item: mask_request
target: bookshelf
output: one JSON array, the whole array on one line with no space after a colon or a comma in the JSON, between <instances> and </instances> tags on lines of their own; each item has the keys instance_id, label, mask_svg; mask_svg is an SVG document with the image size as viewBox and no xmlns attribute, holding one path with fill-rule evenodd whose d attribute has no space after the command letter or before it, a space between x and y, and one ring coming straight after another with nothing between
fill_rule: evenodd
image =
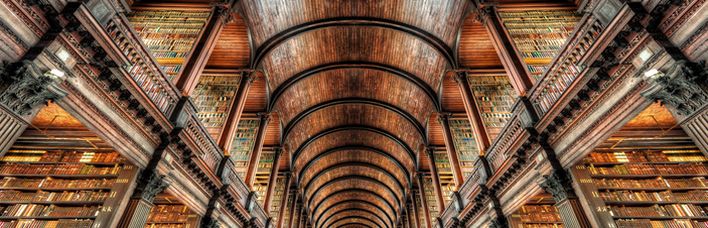
<instances>
[{"instance_id":1,"label":"bookshelf","mask_svg":"<svg viewBox=\"0 0 708 228\"><path fill-rule=\"evenodd\" d=\"M439 216L440 212L438 206L433 183L431 176L427 175L426 174L423 178L423 185L424 195L428 205L431 218L435 218Z\"/></svg>"},{"instance_id":2,"label":"bookshelf","mask_svg":"<svg viewBox=\"0 0 708 228\"><path fill-rule=\"evenodd\" d=\"M543 75L553 60L564 46L565 42L572 33L576 24L580 21L580 16L571 8L556 8L558 9L535 10L511 9L500 9L498 13L501 22L512 41L519 57L523 60L532 79L538 81Z\"/></svg>"},{"instance_id":3,"label":"bookshelf","mask_svg":"<svg viewBox=\"0 0 708 228\"><path fill-rule=\"evenodd\" d=\"M237 175L243 179L245 179L245 174L247 171L250 156L255 144L255 139L258 132L258 128L260 120L256 119L240 119L236 132L237 131L233 139L232 147L230 151L231 155L231 158L234 162Z\"/></svg>"},{"instance_id":4,"label":"bookshelf","mask_svg":"<svg viewBox=\"0 0 708 228\"><path fill-rule=\"evenodd\" d=\"M129 184L136 180L137 168L129 164L119 153L115 151L96 135L89 131L78 121L56 105L52 104L41 110L33 122L35 128L27 129L0 160L0 227L100 227L109 226L117 221L115 212L119 210L121 202L127 201ZM69 122L76 122L77 126L67 127ZM52 122L45 122L48 118ZM43 130L37 130L40 126Z\"/></svg>"},{"instance_id":5,"label":"bookshelf","mask_svg":"<svg viewBox=\"0 0 708 228\"><path fill-rule=\"evenodd\" d=\"M512 109L516 99L517 95L510 83L506 73L472 73L468 74L468 80L482 118L483 123L488 135L489 139L493 141L495 137L499 134L506 123L512 116Z\"/></svg>"},{"instance_id":6,"label":"bookshelf","mask_svg":"<svg viewBox=\"0 0 708 228\"><path fill-rule=\"evenodd\" d=\"M511 224L511 227L518 228L563 228L564 226L559 213L555 205L555 201L549 193L544 191L532 197L515 212L511 215L509 220Z\"/></svg>"},{"instance_id":7,"label":"bookshelf","mask_svg":"<svg viewBox=\"0 0 708 228\"><path fill-rule=\"evenodd\" d=\"M424 194L423 193L413 190L417 193L416 196L418 197L413 197L418 207L419 216L418 219L418 223L420 227L424 227L426 223L426 219L425 212L421 199L420 194ZM432 213L431 216L432 218Z\"/></svg>"},{"instance_id":8,"label":"bookshelf","mask_svg":"<svg viewBox=\"0 0 708 228\"><path fill-rule=\"evenodd\" d=\"M477 145L472 128L468 120L463 118L451 118L449 121L450 130L452 135L453 141L456 151L457 151L461 169L465 178L471 175L475 169L474 165L479 156Z\"/></svg>"},{"instance_id":9,"label":"bookshelf","mask_svg":"<svg viewBox=\"0 0 708 228\"><path fill-rule=\"evenodd\" d=\"M287 198L286 206L284 209L281 205L281 207L284 210L283 221L278 221L282 223L282 227L287 228L289 228L289 223L291 215L290 212L292 207L296 206L293 203L295 193L292 191L288 190L290 195L291 196Z\"/></svg>"},{"instance_id":10,"label":"bookshelf","mask_svg":"<svg viewBox=\"0 0 708 228\"><path fill-rule=\"evenodd\" d=\"M450 202L452 196L452 192L456 190L450 161L445 150L441 151L434 151L434 158L435 164L437 168L440 181L441 187L442 192L445 203Z\"/></svg>"},{"instance_id":11,"label":"bookshelf","mask_svg":"<svg viewBox=\"0 0 708 228\"><path fill-rule=\"evenodd\" d=\"M210 13L208 10L178 10L155 7L132 7L132 12L128 15L128 19L132 24L134 29L141 38L143 43L151 53L154 58L158 63L163 72L167 75L168 79L172 81L178 76L186 59L190 56L192 48L199 38L202 29L208 20Z\"/></svg>"},{"instance_id":12,"label":"bookshelf","mask_svg":"<svg viewBox=\"0 0 708 228\"><path fill-rule=\"evenodd\" d=\"M200 217L187 206L183 204L173 196L168 193L164 192L157 195L153 203L154 205L150 211L147 222L145 226L147 228L185 228L196 227Z\"/></svg>"},{"instance_id":13,"label":"bookshelf","mask_svg":"<svg viewBox=\"0 0 708 228\"><path fill-rule=\"evenodd\" d=\"M210 70L205 70L201 75L198 83L191 97L197 110L197 116L212 137L218 139L222 131L225 122L228 117L229 111L242 76L235 72Z\"/></svg>"},{"instance_id":14,"label":"bookshelf","mask_svg":"<svg viewBox=\"0 0 708 228\"><path fill-rule=\"evenodd\" d=\"M271 207L269 211L270 213L270 217L274 218L278 223L277 219L281 210L281 202L284 195L286 177L283 175L279 175L276 180L275 187L273 194L271 205Z\"/></svg>"},{"instance_id":15,"label":"bookshelf","mask_svg":"<svg viewBox=\"0 0 708 228\"><path fill-rule=\"evenodd\" d=\"M619 227L708 227L708 160L681 129L662 130L658 129L635 129L623 128L591 153L579 164L572 169L574 177L579 180L582 195L594 196L587 200L591 207L599 209L595 216L602 222Z\"/></svg>"}]
</instances>

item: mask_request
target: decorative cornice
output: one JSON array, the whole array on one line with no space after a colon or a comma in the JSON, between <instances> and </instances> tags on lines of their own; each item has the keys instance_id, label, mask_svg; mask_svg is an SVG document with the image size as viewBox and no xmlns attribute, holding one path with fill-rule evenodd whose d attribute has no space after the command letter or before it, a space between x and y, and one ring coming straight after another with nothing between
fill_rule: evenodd
<instances>
[{"instance_id":1,"label":"decorative cornice","mask_svg":"<svg viewBox=\"0 0 708 228\"><path fill-rule=\"evenodd\" d=\"M148 202L153 202L155 196L161 192L169 186L164 180L164 175L159 175L153 170L143 170L137 182L137 185L133 197L137 197Z\"/></svg>"},{"instance_id":2,"label":"decorative cornice","mask_svg":"<svg viewBox=\"0 0 708 228\"><path fill-rule=\"evenodd\" d=\"M35 63L31 61L26 60L20 63L11 65L7 67L0 67L0 79L4 82L0 87L1 94L0 95L0 102L18 115L29 115L37 107L49 100L56 100L66 95L56 86L64 80L63 75L58 75L49 71L43 73Z\"/></svg>"},{"instance_id":3,"label":"decorative cornice","mask_svg":"<svg viewBox=\"0 0 708 228\"><path fill-rule=\"evenodd\" d=\"M682 60L678 60L671 68L667 70L666 74L659 73L655 76L650 78L651 83L655 87L642 94L646 97L653 100L658 100L665 104L672 107L675 111L684 116L689 116L703 107L708 104L708 69L704 63L693 63Z\"/></svg>"}]
</instances>

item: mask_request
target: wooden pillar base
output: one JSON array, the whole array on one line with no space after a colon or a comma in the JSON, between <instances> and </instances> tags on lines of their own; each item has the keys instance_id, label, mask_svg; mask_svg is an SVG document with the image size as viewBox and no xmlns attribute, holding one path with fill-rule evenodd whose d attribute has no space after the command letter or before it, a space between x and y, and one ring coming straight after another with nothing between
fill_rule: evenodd
<instances>
[{"instance_id":1,"label":"wooden pillar base","mask_svg":"<svg viewBox=\"0 0 708 228\"><path fill-rule=\"evenodd\" d=\"M150 211L154 205L146 200L141 198L132 198L128 203L122 219L117 227L124 228L141 228L145 227Z\"/></svg>"},{"instance_id":2,"label":"wooden pillar base","mask_svg":"<svg viewBox=\"0 0 708 228\"><path fill-rule=\"evenodd\" d=\"M586 218L581 204L578 198L568 198L555 204L556 207L564 224L564 227L590 228L591 226L588 219Z\"/></svg>"},{"instance_id":3,"label":"wooden pillar base","mask_svg":"<svg viewBox=\"0 0 708 228\"><path fill-rule=\"evenodd\" d=\"M11 111L4 106L0 104L0 157L4 155L15 142L24 131L28 125L22 118Z\"/></svg>"}]
</instances>

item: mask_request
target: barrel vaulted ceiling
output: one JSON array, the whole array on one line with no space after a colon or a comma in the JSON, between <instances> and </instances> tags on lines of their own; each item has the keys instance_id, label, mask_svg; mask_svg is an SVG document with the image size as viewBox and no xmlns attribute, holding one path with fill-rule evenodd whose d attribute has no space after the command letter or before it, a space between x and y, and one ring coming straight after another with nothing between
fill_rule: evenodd
<instances>
[{"instance_id":1,"label":"barrel vaulted ceiling","mask_svg":"<svg viewBox=\"0 0 708 228\"><path fill-rule=\"evenodd\" d=\"M250 66L265 74L266 109L278 115L280 143L289 155L287 160L309 217L315 227L346 227L351 226L394 227L405 209L406 200L415 184L413 177L419 166L418 158L429 143L429 126L436 113L442 110L442 91L447 71L458 67L455 51L469 2L464 0L337 0L321 1L287 0L242 0L239 4L239 11L249 30L252 46Z\"/></svg>"}]
</instances>

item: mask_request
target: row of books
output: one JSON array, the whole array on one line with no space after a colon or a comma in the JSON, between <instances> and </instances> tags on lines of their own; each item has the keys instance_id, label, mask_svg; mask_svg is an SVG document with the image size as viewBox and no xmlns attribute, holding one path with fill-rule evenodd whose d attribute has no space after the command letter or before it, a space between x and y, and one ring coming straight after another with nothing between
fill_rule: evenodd
<instances>
[{"instance_id":1,"label":"row of books","mask_svg":"<svg viewBox=\"0 0 708 228\"><path fill-rule=\"evenodd\" d=\"M18 220L6 221L0 221L0 228L63 228L91 228L93 224L93 220L83 219L76 219L78 220L70 219L47 220L23 219Z\"/></svg>"},{"instance_id":2,"label":"row of books","mask_svg":"<svg viewBox=\"0 0 708 228\"><path fill-rule=\"evenodd\" d=\"M642 180L634 179L593 179L594 183L601 188L708 188L708 180L702 177L694 177L696 178L684 179L666 179L662 178L652 179L640 179Z\"/></svg>"},{"instance_id":3,"label":"row of books","mask_svg":"<svg viewBox=\"0 0 708 228\"><path fill-rule=\"evenodd\" d=\"M679 175L683 174L694 175L704 175L708 174L708 167L704 164L624 164L620 165L616 165L612 167L597 167L590 165L589 169L592 175Z\"/></svg>"},{"instance_id":4,"label":"row of books","mask_svg":"<svg viewBox=\"0 0 708 228\"><path fill-rule=\"evenodd\" d=\"M97 167L92 165L80 164L58 164L54 165L36 164L19 164L14 163L10 164L6 164L0 165L0 175L28 174L53 175L117 175L121 168L118 164L113 167Z\"/></svg>"},{"instance_id":5,"label":"row of books","mask_svg":"<svg viewBox=\"0 0 708 228\"><path fill-rule=\"evenodd\" d=\"M7 155L2 158L2 161L9 162L55 162L98 163L112 163L123 162L118 153L114 152L100 152L78 151L47 151L41 155L36 153L24 153L18 150L12 150Z\"/></svg>"},{"instance_id":6,"label":"row of books","mask_svg":"<svg viewBox=\"0 0 708 228\"><path fill-rule=\"evenodd\" d=\"M2 190L0 193L0 201L23 201L46 202L60 202L83 201L104 201L108 196L109 192L97 191L74 191L52 192L41 191L33 192L28 192L12 190Z\"/></svg>"},{"instance_id":7,"label":"row of books","mask_svg":"<svg viewBox=\"0 0 708 228\"><path fill-rule=\"evenodd\" d=\"M34 217L87 217L96 216L100 209L100 206L68 207L61 207L53 205L25 204L13 204L15 205L4 206L0 206L2 213L0 216Z\"/></svg>"},{"instance_id":8,"label":"row of books","mask_svg":"<svg viewBox=\"0 0 708 228\"><path fill-rule=\"evenodd\" d=\"M523 228L562 228L564 227L563 224L551 224L533 223L527 223L522 225Z\"/></svg>"},{"instance_id":9,"label":"row of books","mask_svg":"<svg viewBox=\"0 0 708 228\"><path fill-rule=\"evenodd\" d=\"M187 222L188 216L192 213L188 207L184 205L155 205L151 210L150 214L148 218L148 223L173 222Z\"/></svg>"},{"instance_id":10,"label":"row of books","mask_svg":"<svg viewBox=\"0 0 708 228\"><path fill-rule=\"evenodd\" d=\"M108 188L112 187L115 182L115 179L83 179L79 180L73 179L54 179L50 178L38 179L26 179L11 177L5 177L0 180L0 187L5 188L20 188L63 189L67 189L94 188Z\"/></svg>"},{"instance_id":11,"label":"row of books","mask_svg":"<svg viewBox=\"0 0 708 228\"><path fill-rule=\"evenodd\" d=\"M689 201L704 201L708 203L708 190L692 190L694 191L680 192L665 191L657 192L635 191L613 191L601 192L599 193L601 198L606 201L632 201L645 202L649 201L656 202L666 202Z\"/></svg>"},{"instance_id":12,"label":"row of books","mask_svg":"<svg viewBox=\"0 0 708 228\"><path fill-rule=\"evenodd\" d=\"M621 219L615 221L618 228L708 228L708 220L701 221L686 219L660 220L640 219Z\"/></svg>"},{"instance_id":13,"label":"row of books","mask_svg":"<svg viewBox=\"0 0 708 228\"><path fill-rule=\"evenodd\" d=\"M647 207L611 206L609 211L612 216L625 217L640 217L644 216L661 217L700 217L707 216L708 207L702 207L697 205L691 204L672 204L668 205L655 205Z\"/></svg>"},{"instance_id":14,"label":"row of books","mask_svg":"<svg viewBox=\"0 0 708 228\"><path fill-rule=\"evenodd\" d=\"M586 158L586 162L593 163L601 163L624 162L624 163L631 162L703 162L708 161L706 157L701 154L687 155L668 155L660 151L619 151L610 153L604 152L593 152Z\"/></svg>"}]
</instances>

